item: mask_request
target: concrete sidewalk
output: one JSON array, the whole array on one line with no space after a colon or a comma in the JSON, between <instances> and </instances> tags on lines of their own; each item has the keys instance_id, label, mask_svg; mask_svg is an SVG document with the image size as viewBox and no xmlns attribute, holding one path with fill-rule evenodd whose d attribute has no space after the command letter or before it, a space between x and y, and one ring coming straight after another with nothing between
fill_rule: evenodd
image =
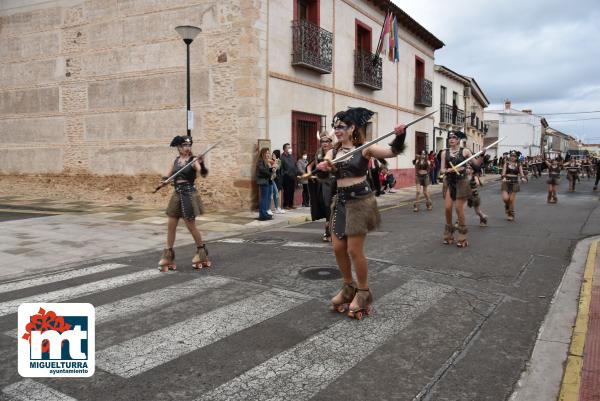
<instances>
[{"instance_id":1,"label":"concrete sidewalk","mask_svg":"<svg viewBox=\"0 0 600 401\"><path fill-rule=\"evenodd\" d=\"M164 213L164 206L160 208L134 204L106 204L83 201L65 201L53 199L31 199L24 196L0 196L0 214L11 216L8 220L0 221L0 256L3 262L0 272L0 280L19 278L32 274L44 273L85 263L91 263L156 248L156 255L149 256L149 261L158 260L165 241L167 218ZM228 237L311 221L310 208L297 208L280 215L276 214L273 220L257 221L257 212L240 210L207 213L197 218L198 227L207 242ZM377 198L378 205L383 208L413 201L415 194L414 187L398 189L393 193L387 193ZM192 244L193 240L183 224L179 224L175 246ZM435 195L441 192L442 184L430 185L430 194ZM35 219L20 218L27 216ZM433 207L440 207L439 202Z\"/></svg>"}]
</instances>

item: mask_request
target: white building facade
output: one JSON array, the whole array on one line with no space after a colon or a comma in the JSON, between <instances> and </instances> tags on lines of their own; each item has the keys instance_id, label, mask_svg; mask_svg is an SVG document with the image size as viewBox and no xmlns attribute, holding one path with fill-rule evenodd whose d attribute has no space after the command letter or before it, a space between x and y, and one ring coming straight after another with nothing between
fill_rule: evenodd
<instances>
[{"instance_id":1,"label":"white building facade","mask_svg":"<svg viewBox=\"0 0 600 401\"><path fill-rule=\"evenodd\" d=\"M467 139L464 146L475 152L482 150L485 131L483 111L490 104L483 91L474 79L460 74L444 66L436 65L434 69L434 103L440 110L434 117L434 128L435 134L434 151L445 148L448 132L458 130L466 133Z\"/></svg>"},{"instance_id":2,"label":"white building facade","mask_svg":"<svg viewBox=\"0 0 600 401\"><path fill-rule=\"evenodd\" d=\"M501 156L505 153L511 150L516 150L520 152L525 156L536 156L541 154L542 150L541 146L542 132L542 117L532 114L531 110L525 110L521 111L511 108L511 102L506 100L504 110L488 111L484 111L484 124L489 126L486 136L486 144L495 141L499 138L504 138L499 144L488 152L492 156Z\"/></svg>"},{"instance_id":3,"label":"white building facade","mask_svg":"<svg viewBox=\"0 0 600 401\"><path fill-rule=\"evenodd\" d=\"M391 132L395 125L413 120L429 112L432 108L434 52L444 44L390 1L330 0L278 0L269 2L268 17L268 44L267 122L265 139L270 141L272 149L281 149L284 143L291 143L295 156L306 150L311 159L318 147L316 131L330 128L333 115L338 111L353 107L364 107L376 112L367 129L368 140ZM414 169L412 163L415 153L429 149L433 134L433 120L429 118L422 121L409 129L405 154L387 161L395 175L399 186L412 185L414 181ZM400 62L392 63L384 56L374 59L379 37L387 9L398 18Z\"/></svg>"}]
</instances>

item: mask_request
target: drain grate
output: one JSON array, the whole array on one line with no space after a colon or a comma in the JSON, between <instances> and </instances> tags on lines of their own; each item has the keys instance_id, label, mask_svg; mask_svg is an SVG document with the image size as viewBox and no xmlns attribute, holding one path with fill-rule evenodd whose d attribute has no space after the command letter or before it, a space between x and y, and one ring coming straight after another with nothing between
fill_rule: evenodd
<instances>
[{"instance_id":1,"label":"drain grate","mask_svg":"<svg viewBox=\"0 0 600 401\"><path fill-rule=\"evenodd\" d=\"M311 280L332 280L341 278L341 274L337 266L311 266L303 268L299 271L300 275Z\"/></svg>"},{"instance_id":2,"label":"drain grate","mask_svg":"<svg viewBox=\"0 0 600 401\"><path fill-rule=\"evenodd\" d=\"M252 240L250 242L255 244L266 245L275 245L283 243L287 241L285 239L277 238L268 238L264 237L266 238L260 238Z\"/></svg>"}]
</instances>

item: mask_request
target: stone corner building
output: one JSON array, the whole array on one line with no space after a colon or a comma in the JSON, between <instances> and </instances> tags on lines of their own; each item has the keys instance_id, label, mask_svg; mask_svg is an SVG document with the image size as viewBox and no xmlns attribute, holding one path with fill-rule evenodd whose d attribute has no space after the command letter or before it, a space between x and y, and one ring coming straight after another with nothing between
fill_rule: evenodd
<instances>
[{"instance_id":1,"label":"stone corner building","mask_svg":"<svg viewBox=\"0 0 600 401\"><path fill-rule=\"evenodd\" d=\"M444 44L387 0L178 0L168 1L132 0L5 0L0 2L0 174L34 174L87 178L109 178L113 181L155 183L175 155L167 146L172 136L186 134L185 46L173 28L179 25L196 25L204 30L191 45L191 98L195 119L192 133L197 151L220 139L223 143L207 157L211 175L199 185L207 203L222 207L249 208L255 196L253 177L258 140L270 140L274 150L289 141L299 150L313 151L317 145L315 132L329 124L334 111L350 106L369 107L377 113L369 133L373 137L387 133L398 121L407 121L430 111L435 50ZM399 20L401 63L364 64L364 54L375 51L386 8L392 8ZM417 124L415 136L408 139L409 153L390 162L399 178L411 181L412 161L416 147L426 148L432 140L433 119Z\"/></svg>"}]
</instances>

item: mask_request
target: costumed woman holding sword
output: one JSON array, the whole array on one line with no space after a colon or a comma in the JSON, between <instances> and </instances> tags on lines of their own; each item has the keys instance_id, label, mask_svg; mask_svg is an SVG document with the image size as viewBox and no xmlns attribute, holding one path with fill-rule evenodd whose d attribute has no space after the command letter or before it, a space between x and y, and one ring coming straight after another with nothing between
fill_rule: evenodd
<instances>
[{"instance_id":1,"label":"costumed woman holding sword","mask_svg":"<svg viewBox=\"0 0 600 401\"><path fill-rule=\"evenodd\" d=\"M338 142L333 149L327 152L325 159L317 165L317 175L321 178L327 177L331 172L336 178L337 184L336 194L332 201L331 226L334 253L343 278L343 287L331 301L332 309L341 313L348 311L348 315L359 320L370 313L373 297L369 287L367 260L364 253L364 245L367 232L374 230L380 224L380 217L375 197L367 181L368 162L370 158L388 158L395 157L403 151L407 125L398 125L393 132L365 144L365 126L374 113L364 108L351 108L339 112L334 116L332 125ZM373 143L395 134L394 140L388 146L381 146ZM352 274L352 264L357 278L355 282ZM434 113L430 113L411 123L416 122Z\"/></svg>"}]
</instances>

